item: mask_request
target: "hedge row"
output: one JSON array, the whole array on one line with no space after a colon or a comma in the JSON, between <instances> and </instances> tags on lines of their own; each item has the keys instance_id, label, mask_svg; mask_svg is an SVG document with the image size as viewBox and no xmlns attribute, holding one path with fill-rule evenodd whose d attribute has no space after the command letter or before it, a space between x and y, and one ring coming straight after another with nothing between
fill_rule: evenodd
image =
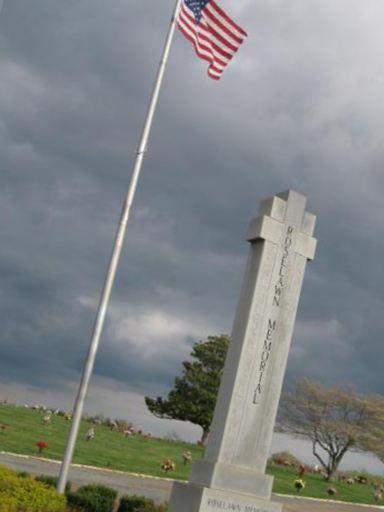
<instances>
[{"instance_id":1,"label":"hedge row","mask_svg":"<svg viewBox=\"0 0 384 512\"><path fill-rule=\"evenodd\" d=\"M142 496L123 496L120 501L120 505L117 512L167 512L168 508L165 504L163 505L155 505L153 501Z\"/></svg>"},{"instance_id":2,"label":"hedge row","mask_svg":"<svg viewBox=\"0 0 384 512\"><path fill-rule=\"evenodd\" d=\"M27 476L19 476L11 470L0 467L0 512L65 512L67 502L65 497L60 495L53 489Z\"/></svg>"},{"instance_id":3,"label":"hedge row","mask_svg":"<svg viewBox=\"0 0 384 512\"><path fill-rule=\"evenodd\" d=\"M76 509L86 512L114 512L116 503L117 492L111 488L100 485L88 485L80 488L75 492L68 494L68 503ZM167 505L155 505L153 501L143 496L134 496L122 496L119 502L118 512L167 512Z\"/></svg>"},{"instance_id":4,"label":"hedge row","mask_svg":"<svg viewBox=\"0 0 384 512\"><path fill-rule=\"evenodd\" d=\"M76 492L68 494L68 503L72 506L79 509L84 512L113 512L118 492L114 490L114 489L100 485L88 485L79 488Z\"/></svg>"},{"instance_id":5,"label":"hedge row","mask_svg":"<svg viewBox=\"0 0 384 512\"><path fill-rule=\"evenodd\" d=\"M147 511L149 512L154 511L158 511L153 501L142 496L138 496L134 495L135 496L123 496L120 501L120 505L117 512L138 512Z\"/></svg>"},{"instance_id":6,"label":"hedge row","mask_svg":"<svg viewBox=\"0 0 384 512\"><path fill-rule=\"evenodd\" d=\"M87 485L79 488L76 492L71 492L71 486L68 482L66 489L66 496L60 495L56 492L57 478L43 475L35 478L35 479L24 473L18 474L0 466L0 512L63 512L68 511L67 505L79 512L113 512L117 504L117 490L101 485ZM145 497L133 495L135 496L123 496L120 500L118 506L118 512L167 512L167 505L155 505L153 501Z\"/></svg>"}]
</instances>

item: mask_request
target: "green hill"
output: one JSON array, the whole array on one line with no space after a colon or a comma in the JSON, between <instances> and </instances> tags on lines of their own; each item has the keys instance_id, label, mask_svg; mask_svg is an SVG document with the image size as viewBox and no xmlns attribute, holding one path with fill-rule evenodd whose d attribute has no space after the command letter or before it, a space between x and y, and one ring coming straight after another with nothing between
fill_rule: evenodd
<instances>
[{"instance_id":1,"label":"green hill","mask_svg":"<svg viewBox=\"0 0 384 512\"><path fill-rule=\"evenodd\" d=\"M74 463L102 467L157 476L164 476L161 466L164 459L170 457L176 464L176 469L169 476L178 479L187 479L189 469L183 462L182 453L189 450L195 459L202 457L202 449L192 444L161 439L146 439L139 435L125 438L123 434L103 425L94 425L87 421L82 421L80 432L74 456ZM6 425L5 430L0 430L0 450L20 454L38 456L38 449L35 443L42 440L48 444L48 448L44 450L42 456L51 459L60 460L63 455L70 423L61 416L53 415L50 424L44 426L43 421L44 413L26 408L9 405L0 405L0 424ZM93 441L86 441L86 433L90 427L94 427L96 436Z\"/></svg>"}]
</instances>

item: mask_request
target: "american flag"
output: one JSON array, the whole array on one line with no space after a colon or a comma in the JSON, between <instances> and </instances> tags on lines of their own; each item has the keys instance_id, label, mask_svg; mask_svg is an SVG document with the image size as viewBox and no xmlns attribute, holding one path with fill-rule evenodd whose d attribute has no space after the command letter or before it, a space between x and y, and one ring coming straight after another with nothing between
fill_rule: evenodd
<instances>
[{"instance_id":1,"label":"american flag","mask_svg":"<svg viewBox=\"0 0 384 512\"><path fill-rule=\"evenodd\" d=\"M177 24L180 30L193 45L198 56L203 59L209 62L208 75L215 80L219 80L224 70L246 37L246 32L240 27L218 6L214 0L183 0L182 4L177 17Z\"/></svg>"}]
</instances>

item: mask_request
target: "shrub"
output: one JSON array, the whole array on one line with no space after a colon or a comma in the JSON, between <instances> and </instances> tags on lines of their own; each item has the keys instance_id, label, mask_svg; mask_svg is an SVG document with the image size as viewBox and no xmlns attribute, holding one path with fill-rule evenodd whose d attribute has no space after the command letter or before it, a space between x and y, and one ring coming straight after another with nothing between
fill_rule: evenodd
<instances>
[{"instance_id":1,"label":"shrub","mask_svg":"<svg viewBox=\"0 0 384 512\"><path fill-rule=\"evenodd\" d=\"M30 477L25 477L19 478L16 473L5 468L0 468L0 511L3 512L64 512L66 505L66 498L56 493L56 491L35 480Z\"/></svg>"},{"instance_id":2,"label":"shrub","mask_svg":"<svg viewBox=\"0 0 384 512\"><path fill-rule=\"evenodd\" d=\"M64 510L66 506L66 498L56 493L55 489L48 488L43 484L34 481L32 478L28 479L25 478L21 480L22 484L15 490L14 496L17 500L19 509L23 510L23 512L60 512Z\"/></svg>"},{"instance_id":3,"label":"shrub","mask_svg":"<svg viewBox=\"0 0 384 512\"><path fill-rule=\"evenodd\" d=\"M127 495L122 497L120 501L120 505L117 512L136 512L140 509L148 504L153 504L153 501L148 499L144 496L139 496L135 495L129 496Z\"/></svg>"},{"instance_id":4,"label":"shrub","mask_svg":"<svg viewBox=\"0 0 384 512\"><path fill-rule=\"evenodd\" d=\"M115 502L118 492L111 488L101 485L87 485L82 487L81 487L74 493L68 494L68 503L72 506L81 508L84 512L113 512Z\"/></svg>"},{"instance_id":5,"label":"shrub","mask_svg":"<svg viewBox=\"0 0 384 512\"><path fill-rule=\"evenodd\" d=\"M30 476L29 473L25 472L26 471L21 471L16 473L19 478L28 478Z\"/></svg>"},{"instance_id":6,"label":"shrub","mask_svg":"<svg viewBox=\"0 0 384 512\"><path fill-rule=\"evenodd\" d=\"M51 487L55 489L57 488L58 478L58 477L46 475L40 475L35 478L35 480L44 484L49 487ZM70 493L72 484L69 480L66 484L65 489L65 494L66 494Z\"/></svg>"},{"instance_id":7,"label":"shrub","mask_svg":"<svg viewBox=\"0 0 384 512\"><path fill-rule=\"evenodd\" d=\"M3 467L0 466L0 484L1 486L1 482L6 479L16 478L17 480L17 474L11 470L7 468Z\"/></svg>"},{"instance_id":8,"label":"shrub","mask_svg":"<svg viewBox=\"0 0 384 512\"><path fill-rule=\"evenodd\" d=\"M15 498L11 497L5 492L0 491L0 512L17 512L17 502Z\"/></svg>"},{"instance_id":9,"label":"shrub","mask_svg":"<svg viewBox=\"0 0 384 512\"><path fill-rule=\"evenodd\" d=\"M168 512L168 505L166 504L156 505L151 498L150 500L144 496L138 496L135 495L131 496L124 496L121 498L120 505L117 512Z\"/></svg>"},{"instance_id":10,"label":"shrub","mask_svg":"<svg viewBox=\"0 0 384 512\"><path fill-rule=\"evenodd\" d=\"M165 504L156 505L152 503L152 504L147 503L147 504L137 510L137 512L167 512L168 510L168 506L169 505Z\"/></svg>"}]
</instances>

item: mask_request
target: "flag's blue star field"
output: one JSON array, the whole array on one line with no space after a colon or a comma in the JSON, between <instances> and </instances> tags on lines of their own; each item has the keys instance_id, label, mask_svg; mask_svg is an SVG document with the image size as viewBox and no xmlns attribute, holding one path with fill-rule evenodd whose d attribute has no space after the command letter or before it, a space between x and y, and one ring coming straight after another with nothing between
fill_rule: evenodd
<instances>
[{"instance_id":1,"label":"flag's blue star field","mask_svg":"<svg viewBox=\"0 0 384 512\"><path fill-rule=\"evenodd\" d=\"M209 1L210 0L184 0L185 4L193 13L197 22L199 23L202 17L202 13L201 12Z\"/></svg>"}]
</instances>

